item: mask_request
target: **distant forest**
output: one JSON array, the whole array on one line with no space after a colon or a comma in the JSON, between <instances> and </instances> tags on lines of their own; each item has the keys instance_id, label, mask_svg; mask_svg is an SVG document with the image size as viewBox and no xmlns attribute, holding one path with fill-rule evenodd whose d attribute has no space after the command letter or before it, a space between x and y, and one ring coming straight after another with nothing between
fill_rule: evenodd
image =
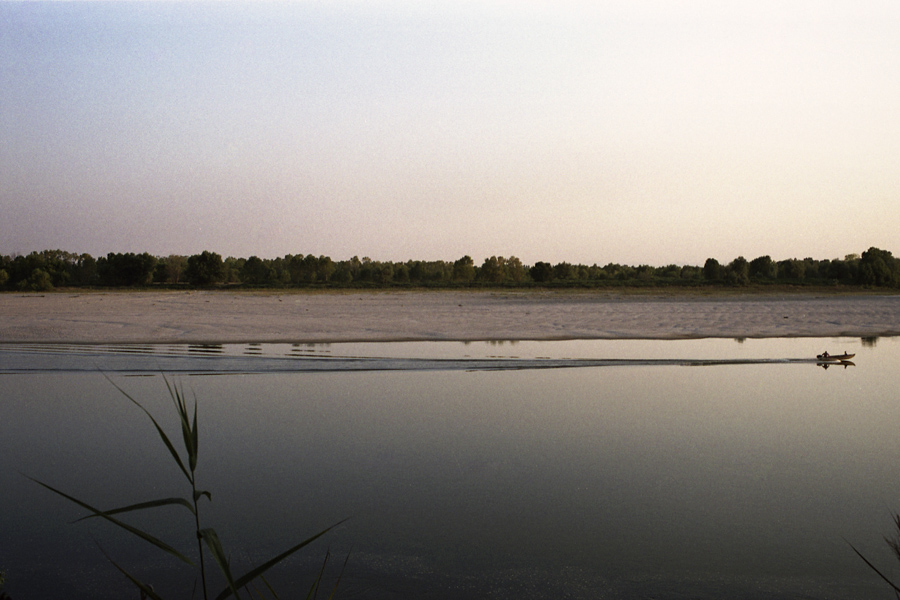
<instances>
[{"instance_id":1,"label":"distant forest","mask_svg":"<svg viewBox=\"0 0 900 600\"><path fill-rule=\"evenodd\" d=\"M748 261L742 256L724 264L713 258L707 259L703 266L631 266L612 263L601 265L538 262L528 266L515 257L491 256L478 266L469 255L452 262L411 260L404 262L373 261L367 257L336 261L328 257L298 254L272 259L223 257L209 250L192 256L173 255L160 257L144 253L111 253L99 258L57 250L48 250L13 256L0 255L0 290L43 291L66 287L253 288L388 288L519 287L562 288L746 286L788 285L811 286L853 286L871 288L900 288L900 260L887 251L872 247L860 255L852 254L841 259L819 260L810 258L775 261L766 255Z\"/></svg>"}]
</instances>

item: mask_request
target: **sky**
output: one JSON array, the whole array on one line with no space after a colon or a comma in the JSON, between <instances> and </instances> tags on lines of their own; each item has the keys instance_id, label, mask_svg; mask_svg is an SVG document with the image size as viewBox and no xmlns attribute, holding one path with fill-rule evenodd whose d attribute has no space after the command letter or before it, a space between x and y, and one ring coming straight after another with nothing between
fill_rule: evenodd
<instances>
[{"instance_id":1,"label":"sky","mask_svg":"<svg viewBox=\"0 0 900 600\"><path fill-rule=\"evenodd\" d=\"M569 2L443 0L301 1L291 2L0 2L0 254L11 255L56 248L100 257L112 251L191 255L208 249L224 256L273 258L295 253L399 261L516 256L526 263L702 264L709 256L726 263L737 257L834 258L876 247L899 253L900 203L900 4L894 0L649 0Z\"/></svg>"}]
</instances>

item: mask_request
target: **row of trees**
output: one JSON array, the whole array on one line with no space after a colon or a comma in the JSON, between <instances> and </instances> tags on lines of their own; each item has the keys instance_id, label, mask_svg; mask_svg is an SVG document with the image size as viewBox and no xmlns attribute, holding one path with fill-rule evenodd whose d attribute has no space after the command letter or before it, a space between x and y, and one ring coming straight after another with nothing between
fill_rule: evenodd
<instances>
[{"instance_id":1,"label":"row of trees","mask_svg":"<svg viewBox=\"0 0 900 600\"><path fill-rule=\"evenodd\" d=\"M479 266L467 255L453 262L431 261L381 262L369 258L334 261L330 257L298 254L272 259L223 257L208 250L192 256L173 255L159 258L146 253L112 253L96 259L87 254L75 254L59 250L49 250L16 256L0 256L0 289L40 291L69 286L139 287L155 285L194 286L236 285L276 287L303 286L349 286L372 287L407 286L524 286L597 287L607 285L724 285L743 286L752 284L847 285L900 288L900 260L887 251L873 247L859 255L847 255L843 259L817 260L810 258L775 261L766 255L748 261L742 256L724 265L711 257L701 266L630 266L610 263L606 266L539 262L528 267L515 257L489 257Z\"/></svg>"}]
</instances>

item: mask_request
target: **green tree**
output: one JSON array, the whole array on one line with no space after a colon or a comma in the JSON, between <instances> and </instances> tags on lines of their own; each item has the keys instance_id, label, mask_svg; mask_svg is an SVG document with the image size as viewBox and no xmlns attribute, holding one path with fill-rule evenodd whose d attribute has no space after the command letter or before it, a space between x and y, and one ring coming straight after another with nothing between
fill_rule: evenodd
<instances>
[{"instance_id":1,"label":"green tree","mask_svg":"<svg viewBox=\"0 0 900 600\"><path fill-rule=\"evenodd\" d=\"M377 265L370 257L364 256L361 260L357 259L357 264L356 271L353 278L358 281L372 282L377 281L376 273Z\"/></svg>"},{"instance_id":2,"label":"green tree","mask_svg":"<svg viewBox=\"0 0 900 600\"><path fill-rule=\"evenodd\" d=\"M133 253L109 253L106 257L99 260L97 266L100 284L110 286L140 286L149 285L152 281L157 259L148 253L137 254Z\"/></svg>"},{"instance_id":3,"label":"green tree","mask_svg":"<svg viewBox=\"0 0 900 600\"><path fill-rule=\"evenodd\" d=\"M392 282L394 277L394 268L392 263L388 262L379 262L375 264L375 277L377 282L383 285Z\"/></svg>"},{"instance_id":4,"label":"green tree","mask_svg":"<svg viewBox=\"0 0 900 600\"><path fill-rule=\"evenodd\" d=\"M730 263L726 268L726 277L728 282L734 285L744 286L749 284L749 263L743 256L739 256Z\"/></svg>"},{"instance_id":5,"label":"green tree","mask_svg":"<svg viewBox=\"0 0 900 600\"><path fill-rule=\"evenodd\" d=\"M538 283L545 283L552 280L554 273L554 268L549 263L538 261L529 270L529 275L531 276L532 280Z\"/></svg>"},{"instance_id":6,"label":"green tree","mask_svg":"<svg viewBox=\"0 0 900 600\"><path fill-rule=\"evenodd\" d=\"M646 282L652 281L656 271L652 266L648 265L639 265L635 270L635 274L637 279L641 281Z\"/></svg>"},{"instance_id":7,"label":"green tree","mask_svg":"<svg viewBox=\"0 0 900 600\"><path fill-rule=\"evenodd\" d=\"M848 283L852 282L855 276L855 272L851 267L851 263L846 260L834 259L828 265L827 277L835 282Z\"/></svg>"},{"instance_id":8,"label":"green tree","mask_svg":"<svg viewBox=\"0 0 900 600\"><path fill-rule=\"evenodd\" d=\"M360 277L363 263L357 256L353 256L347 263L347 267L351 275L353 280L359 279Z\"/></svg>"},{"instance_id":9,"label":"green tree","mask_svg":"<svg viewBox=\"0 0 900 600\"><path fill-rule=\"evenodd\" d=\"M53 289L53 287L50 275L44 269L35 269L27 279L19 282L19 288L24 291L26 290L35 291L49 291Z\"/></svg>"},{"instance_id":10,"label":"green tree","mask_svg":"<svg viewBox=\"0 0 900 600\"><path fill-rule=\"evenodd\" d=\"M193 255L188 258L185 275L190 282L195 285L211 285L223 281L225 273L224 264L222 258L219 254L207 251L203 251L200 255Z\"/></svg>"},{"instance_id":11,"label":"green tree","mask_svg":"<svg viewBox=\"0 0 900 600\"><path fill-rule=\"evenodd\" d=\"M333 275L336 269L336 265L330 257L322 255L320 255L316 261L315 270L315 276L316 280L325 283L329 281Z\"/></svg>"},{"instance_id":12,"label":"green tree","mask_svg":"<svg viewBox=\"0 0 900 600\"><path fill-rule=\"evenodd\" d=\"M588 268L588 272L587 279L595 281L604 280L609 278L609 273L605 269L594 263L592 266Z\"/></svg>"},{"instance_id":13,"label":"green tree","mask_svg":"<svg viewBox=\"0 0 900 600\"><path fill-rule=\"evenodd\" d=\"M223 260L223 269L222 282L231 284L240 282L240 272L247 259L230 256ZM187 267L185 270L185 278L187 271Z\"/></svg>"},{"instance_id":14,"label":"green tree","mask_svg":"<svg viewBox=\"0 0 900 600\"><path fill-rule=\"evenodd\" d=\"M404 264L408 274L408 281L419 284L429 281L433 278L432 272L428 265L425 261L417 260L411 260Z\"/></svg>"},{"instance_id":15,"label":"green tree","mask_svg":"<svg viewBox=\"0 0 900 600\"><path fill-rule=\"evenodd\" d=\"M669 264L657 270L657 276L667 279L676 279L680 278L681 274L681 267L677 265L673 264Z\"/></svg>"},{"instance_id":16,"label":"green tree","mask_svg":"<svg viewBox=\"0 0 900 600\"><path fill-rule=\"evenodd\" d=\"M470 256L466 255L454 262L452 272L452 277L453 281L462 282L470 282L475 279L476 271L473 260Z\"/></svg>"},{"instance_id":17,"label":"green tree","mask_svg":"<svg viewBox=\"0 0 900 600\"><path fill-rule=\"evenodd\" d=\"M394 266L393 271L393 281L400 283L408 283L410 280L410 271L407 265L403 263L401 263Z\"/></svg>"},{"instance_id":18,"label":"green tree","mask_svg":"<svg viewBox=\"0 0 900 600\"><path fill-rule=\"evenodd\" d=\"M88 254L84 253L75 258L70 270L70 283L73 285L94 285L98 283L98 273L97 260Z\"/></svg>"},{"instance_id":19,"label":"green tree","mask_svg":"<svg viewBox=\"0 0 900 600\"><path fill-rule=\"evenodd\" d=\"M780 278L789 280L798 281L805 279L806 275L806 262L796 259L787 259L778 263L778 271Z\"/></svg>"},{"instance_id":20,"label":"green tree","mask_svg":"<svg viewBox=\"0 0 900 600\"><path fill-rule=\"evenodd\" d=\"M492 283L499 283L504 281L506 277L505 266L505 261L503 257L491 256L490 258L486 258L478 271L476 276L477 280Z\"/></svg>"},{"instance_id":21,"label":"green tree","mask_svg":"<svg viewBox=\"0 0 900 600\"><path fill-rule=\"evenodd\" d=\"M703 271L704 280L713 281L717 281L722 279L724 274L724 269L716 259L712 258L707 258L704 264Z\"/></svg>"},{"instance_id":22,"label":"green tree","mask_svg":"<svg viewBox=\"0 0 900 600\"><path fill-rule=\"evenodd\" d=\"M339 261L335 266L335 270L331 277L331 281L340 284L347 284L352 282L354 278L353 273L353 266L351 261Z\"/></svg>"},{"instance_id":23,"label":"green tree","mask_svg":"<svg viewBox=\"0 0 900 600\"><path fill-rule=\"evenodd\" d=\"M560 262L552 267L552 277L553 279L562 281L574 279L576 271L575 267L569 263L565 262Z\"/></svg>"},{"instance_id":24,"label":"green tree","mask_svg":"<svg viewBox=\"0 0 900 600\"><path fill-rule=\"evenodd\" d=\"M774 280L777 276L777 265L768 254L754 259L749 264L749 276L753 278Z\"/></svg>"},{"instance_id":25,"label":"green tree","mask_svg":"<svg viewBox=\"0 0 900 600\"><path fill-rule=\"evenodd\" d=\"M866 285L892 287L900 287L900 264L897 259L893 257L891 252L872 247L863 253L860 259L858 275L860 283Z\"/></svg>"},{"instance_id":26,"label":"green tree","mask_svg":"<svg viewBox=\"0 0 900 600\"><path fill-rule=\"evenodd\" d=\"M188 258L185 256L172 254L165 258L163 262L165 267L166 280L170 283L176 284L180 283L187 269Z\"/></svg>"},{"instance_id":27,"label":"green tree","mask_svg":"<svg viewBox=\"0 0 900 600\"><path fill-rule=\"evenodd\" d=\"M700 280L703 275L703 270L698 266L694 266L686 265L681 267L680 274L680 278L683 280Z\"/></svg>"},{"instance_id":28,"label":"green tree","mask_svg":"<svg viewBox=\"0 0 900 600\"><path fill-rule=\"evenodd\" d=\"M504 261L504 267L507 279L511 280L516 283L520 283L525 279L527 272L523 264L520 259L514 256L511 256Z\"/></svg>"},{"instance_id":29,"label":"green tree","mask_svg":"<svg viewBox=\"0 0 900 600\"><path fill-rule=\"evenodd\" d=\"M430 261L410 260L405 264L409 270L409 277L411 282L421 284L433 282L446 282L452 279L452 271L453 265L444 261Z\"/></svg>"},{"instance_id":30,"label":"green tree","mask_svg":"<svg viewBox=\"0 0 900 600\"><path fill-rule=\"evenodd\" d=\"M314 255L310 254L292 262L291 270L292 274L292 280L296 283L313 283L317 280L318 260Z\"/></svg>"},{"instance_id":31,"label":"green tree","mask_svg":"<svg viewBox=\"0 0 900 600\"><path fill-rule=\"evenodd\" d=\"M256 256L252 256L245 261L243 266L240 271L240 279L243 283L247 283L253 285L259 285L272 282L275 277L274 270L266 264L263 260Z\"/></svg>"}]
</instances>

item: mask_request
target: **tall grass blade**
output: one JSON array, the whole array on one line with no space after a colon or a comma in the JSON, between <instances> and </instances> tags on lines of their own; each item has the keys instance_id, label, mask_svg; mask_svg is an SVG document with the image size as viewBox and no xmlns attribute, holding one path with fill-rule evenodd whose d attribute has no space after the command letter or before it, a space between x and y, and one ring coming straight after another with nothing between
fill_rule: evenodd
<instances>
[{"instance_id":1,"label":"tall grass blade","mask_svg":"<svg viewBox=\"0 0 900 600\"><path fill-rule=\"evenodd\" d=\"M199 448L198 429L197 406L197 401L195 396L194 403L194 409L193 422L191 430L191 442L190 465L192 472L196 470Z\"/></svg>"},{"instance_id":2,"label":"tall grass blade","mask_svg":"<svg viewBox=\"0 0 900 600\"><path fill-rule=\"evenodd\" d=\"M178 505L186 507L193 514L195 514L194 506L186 499L176 497L144 502L114 509L103 511L104 514L111 515L140 510L154 508L171 505ZM75 522L93 518L98 515L90 515L76 520Z\"/></svg>"},{"instance_id":3,"label":"tall grass blade","mask_svg":"<svg viewBox=\"0 0 900 600\"><path fill-rule=\"evenodd\" d=\"M250 600L254 600L254 596L261 600L265 600L265 596L254 586L250 586L245 588L250 596Z\"/></svg>"},{"instance_id":4,"label":"tall grass blade","mask_svg":"<svg viewBox=\"0 0 900 600\"><path fill-rule=\"evenodd\" d=\"M307 595L307 600L315 600L318 595L318 591L321 584L330 555L330 550L327 550L320 570L316 578L315 578Z\"/></svg>"},{"instance_id":5,"label":"tall grass blade","mask_svg":"<svg viewBox=\"0 0 900 600\"><path fill-rule=\"evenodd\" d=\"M188 455L190 471L192 472L196 471L197 457L196 447L193 442L192 435L192 427L184 398L183 393L178 395L178 411L181 422L181 429L185 448Z\"/></svg>"},{"instance_id":6,"label":"tall grass blade","mask_svg":"<svg viewBox=\"0 0 900 600\"><path fill-rule=\"evenodd\" d=\"M193 477L188 471L178 453L165 433L152 416L145 410L147 414L151 419L165 445L183 473L189 481L193 484Z\"/></svg>"},{"instance_id":7,"label":"tall grass blade","mask_svg":"<svg viewBox=\"0 0 900 600\"><path fill-rule=\"evenodd\" d=\"M332 600L335 596L344 572L349 561L350 553L348 552L337 579L330 595L329 596L329 600Z\"/></svg>"},{"instance_id":8,"label":"tall grass blade","mask_svg":"<svg viewBox=\"0 0 900 600\"><path fill-rule=\"evenodd\" d=\"M137 587L141 590L141 598L148 597L154 600L163 600L154 590L151 586L142 582L133 576L109 557L101 547L101 551L110 563L117 569Z\"/></svg>"},{"instance_id":9,"label":"tall grass blade","mask_svg":"<svg viewBox=\"0 0 900 600\"><path fill-rule=\"evenodd\" d=\"M228 592L224 597L234 594L235 598L239 600L237 590L245 585L235 581L230 570L227 557L216 533L212 528L201 529L200 534L212 553L214 559L225 577L229 587L223 593Z\"/></svg>"},{"instance_id":10,"label":"tall grass blade","mask_svg":"<svg viewBox=\"0 0 900 600\"><path fill-rule=\"evenodd\" d=\"M279 596L278 595L274 589L269 583L264 576L260 575L260 578L265 585L269 592L275 600L279 600Z\"/></svg>"},{"instance_id":11,"label":"tall grass blade","mask_svg":"<svg viewBox=\"0 0 900 600\"><path fill-rule=\"evenodd\" d=\"M897 594L900 594L900 588L871 563L864 555L851 544L848 542L851 548L867 565L889 585L890 585Z\"/></svg>"},{"instance_id":12,"label":"tall grass blade","mask_svg":"<svg viewBox=\"0 0 900 600\"><path fill-rule=\"evenodd\" d=\"M314 541L328 532L346 521L346 518L293 547L264 563L258 566L236 580L235 584L239 589L256 578L260 576L270 568L274 566L292 554ZM217 596L215 600L223 600L228 597L231 593L227 588Z\"/></svg>"},{"instance_id":13,"label":"tall grass blade","mask_svg":"<svg viewBox=\"0 0 900 600\"><path fill-rule=\"evenodd\" d=\"M316 594L318 589L322 574L321 575L321 571L318 576L314 579L306 596L306 600L314 600Z\"/></svg>"},{"instance_id":14,"label":"tall grass blade","mask_svg":"<svg viewBox=\"0 0 900 600\"><path fill-rule=\"evenodd\" d=\"M169 386L170 393L181 423L181 428L185 449L187 453L190 470L192 473L196 470L197 458L197 446L194 442L192 431L194 428L191 423L183 390L175 386ZM195 402L195 421L194 425L196 425L196 411L197 407Z\"/></svg>"},{"instance_id":15,"label":"tall grass blade","mask_svg":"<svg viewBox=\"0 0 900 600\"><path fill-rule=\"evenodd\" d=\"M119 386L105 373L101 372L108 382L112 385L122 394L145 413L152 422L165 445L183 473L190 482L193 483L193 478L184 465L181 458L166 434L149 411L123 389ZM164 376L165 383L171 394L173 393L172 388Z\"/></svg>"},{"instance_id":16,"label":"tall grass blade","mask_svg":"<svg viewBox=\"0 0 900 600\"><path fill-rule=\"evenodd\" d=\"M82 501L75 498L40 481L25 475L25 477L47 489L92 512L97 516L103 518L148 542L160 549L178 558L191 566L195 566L193 562L175 549L164 542L145 532L112 517L100 510Z\"/></svg>"}]
</instances>

